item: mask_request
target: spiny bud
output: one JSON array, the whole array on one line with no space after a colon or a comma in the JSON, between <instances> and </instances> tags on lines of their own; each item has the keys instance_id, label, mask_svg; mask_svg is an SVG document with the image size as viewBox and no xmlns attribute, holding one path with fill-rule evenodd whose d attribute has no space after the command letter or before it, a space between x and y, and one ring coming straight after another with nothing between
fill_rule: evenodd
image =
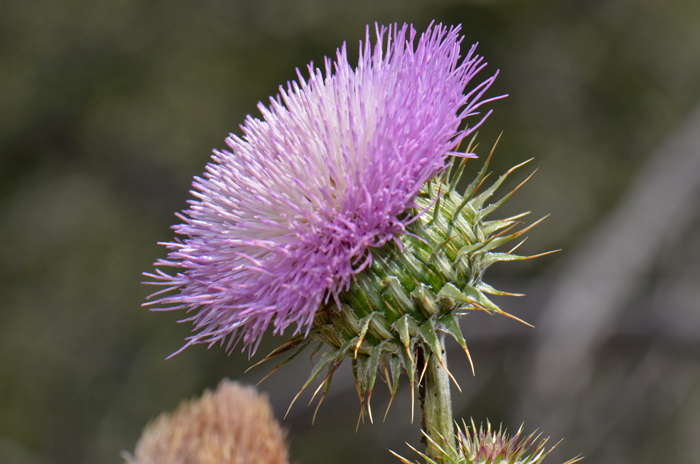
<instances>
[{"instance_id":1,"label":"spiny bud","mask_svg":"<svg viewBox=\"0 0 700 464\"><path fill-rule=\"evenodd\" d=\"M173 414L163 413L153 422L147 426L137 444L134 456L123 453L128 464L289 464L284 432L275 418L266 395L257 393L255 389L224 379L215 392L206 391L201 398L182 403Z\"/></svg>"},{"instance_id":2,"label":"spiny bud","mask_svg":"<svg viewBox=\"0 0 700 464\"><path fill-rule=\"evenodd\" d=\"M427 357L433 352L444 367L438 332L447 333L457 341L471 359L457 319L471 311L480 310L509 316L490 300L487 295L514 295L495 289L483 281L484 271L495 262L524 260L534 257L517 255L512 251L500 252L495 249L518 238L540 221L517 231L512 231L526 213L505 219L490 220L491 216L521 185L494 202L489 202L507 177L525 162L509 170L487 188L482 191L493 149L479 173L461 195L456 189L465 169L466 157L462 158L440 174L425 183L415 201L417 208L409 212L415 219L397 239L371 251L371 264L357 274L349 289L341 293L337 301L330 301L320 309L308 334L301 334L275 350L266 359L296 349L283 365L314 341L330 348L315 365L302 391L327 368L326 375L317 392L324 386L324 396L333 375L347 355L352 358L353 370L360 399L372 419L369 401L379 371L390 385L392 396L396 393L400 374L405 372L413 385L417 375L417 353Z\"/></svg>"},{"instance_id":3,"label":"spiny bud","mask_svg":"<svg viewBox=\"0 0 700 464\"><path fill-rule=\"evenodd\" d=\"M515 435L509 436L506 431L501 428L496 432L491 429L491 424L487 421L486 430L481 426L477 429L472 420L471 429L464 424L462 429L458 428L456 437L457 447L446 449L437 443L424 433L425 438L432 447L439 450L442 459L439 463L460 464L541 464L545 458L557 445L547 450L546 446L548 439L540 439L541 434L534 432L522 439L522 425ZM429 464L437 464L437 461L408 445ZM403 464L413 464L412 462L392 451L392 453L400 459ZM577 457L565 462L564 464L573 464L584 458Z\"/></svg>"}]
</instances>

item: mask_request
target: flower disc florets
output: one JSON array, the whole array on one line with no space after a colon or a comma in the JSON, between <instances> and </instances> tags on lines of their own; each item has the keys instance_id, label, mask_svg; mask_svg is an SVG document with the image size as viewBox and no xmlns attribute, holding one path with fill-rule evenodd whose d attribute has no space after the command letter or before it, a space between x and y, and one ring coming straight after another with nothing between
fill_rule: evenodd
<instances>
[{"instance_id":1,"label":"flower disc florets","mask_svg":"<svg viewBox=\"0 0 700 464\"><path fill-rule=\"evenodd\" d=\"M358 67L353 69L348 62L345 45L337 52L336 61L325 60L325 75L311 63L307 80L301 75L266 106L259 104L263 119L247 118L240 137L232 134L226 141L229 150L215 151L203 177L195 179L191 206L180 216L184 223L173 227L184 239L165 244L170 251L167 258L155 264L179 269L173 276L158 269L150 283L167 287L161 292L180 291L148 303L167 309L187 309L197 331L186 344L222 342L231 350L240 339L252 355L268 325L273 324L278 334L294 322L297 332L311 329L318 309L349 289L357 274L372 264L372 250L398 240L414 217L417 197L424 183L446 168L446 160L460 141L479 126L488 114L468 129L460 130L461 122L487 101L479 100L496 75L466 91L467 85L485 64L472 48L461 62L459 29L432 25L416 40L416 30L405 25L401 27L377 28L377 42L371 46L369 32L360 47Z\"/></svg>"}]
</instances>

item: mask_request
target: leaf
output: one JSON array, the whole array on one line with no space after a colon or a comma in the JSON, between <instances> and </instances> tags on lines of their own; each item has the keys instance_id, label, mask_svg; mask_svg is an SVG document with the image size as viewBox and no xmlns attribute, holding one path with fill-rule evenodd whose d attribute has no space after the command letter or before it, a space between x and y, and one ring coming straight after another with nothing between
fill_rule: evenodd
<instances>
[{"instance_id":1,"label":"leaf","mask_svg":"<svg viewBox=\"0 0 700 464\"><path fill-rule=\"evenodd\" d=\"M396 393L398 389L400 374L401 360L396 356L391 356L389 362L390 366L391 378L391 384L387 378L387 383L390 387L391 397L384 415L384 421L385 421L394 398Z\"/></svg>"},{"instance_id":2,"label":"leaf","mask_svg":"<svg viewBox=\"0 0 700 464\"><path fill-rule=\"evenodd\" d=\"M404 368L405 369L410 380L413 382L415 375L415 362L411 354L410 354L412 347L410 346L403 350L398 350L398 355Z\"/></svg>"},{"instance_id":3,"label":"leaf","mask_svg":"<svg viewBox=\"0 0 700 464\"><path fill-rule=\"evenodd\" d=\"M470 255L477 251L478 251L489 242L478 242L471 245L465 246L459 249L456 259L458 261L466 256Z\"/></svg>"},{"instance_id":4,"label":"leaf","mask_svg":"<svg viewBox=\"0 0 700 464\"><path fill-rule=\"evenodd\" d=\"M358 391L358 395L360 396L360 400L362 401L367 392L366 385L367 373L369 361L367 356L362 356L356 359L353 359L353 373Z\"/></svg>"},{"instance_id":5,"label":"leaf","mask_svg":"<svg viewBox=\"0 0 700 464\"><path fill-rule=\"evenodd\" d=\"M373 317L376 313L371 313L360 321L361 326L361 330L355 348L354 353L354 357L357 358L358 349L359 349L366 334L370 323Z\"/></svg>"},{"instance_id":6,"label":"leaf","mask_svg":"<svg viewBox=\"0 0 700 464\"><path fill-rule=\"evenodd\" d=\"M370 333L375 336L381 340L385 340L393 338L391 331L391 327L386 319L382 313L378 312L373 315L370 321L369 328Z\"/></svg>"},{"instance_id":7,"label":"leaf","mask_svg":"<svg viewBox=\"0 0 700 464\"><path fill-rule=\"evenodd\" d=\"M480 291L470 286L466 286L461 292L466 298L468 303L476 303L483 308L499 313L502 313L502 310L490 300Z\"/></svg>"},{"instance_id":8,"label":"leaf","mask_svg":"<svg viewBox=\"0 0 700 464\"><path fill-rule=\"evenodd\" d=\"M400 318L395 321L392 325L394 329L399 335L401 341L407 350L410 342L409 327L409 323L408 319L410 316L409 314L405 314Z\"/></svg>"},{"instance_id":9,"label":"leaf","mask_svg":"<svg viewBox=\"0 0 700 464\"><path fill-rule=\"evenodd\" d=\"M458 322L452 312L448 313L440 319L443 331L451 335L460 345L464 350L468 358L473 375L475 375L475 371L473 362L465 340Z\"/></svg>"},{"instance_id":10,"label":"leaf","mask_svg":"<svg viewBox=\"0 0 700 464\"><path fill-rule=\"evenodd\" d=\"M443 316L440 320L442 327L441 329L445 332L451 335L459 344L465 350L467 346L458 322L454 316L453 313L449 312Z\"/></svg>"},{"instance_id":11,"label":"leaf","mask_svg":"<svg viewBox=\"0 0 700 464\"><path fill-rule=\"evenodd\" d=\"M471 303L479 309L490 311L500 314L524 324L530 327L534 327L534 326L502 310L489 299L480 291L475 288L467 285L463 290L467 297L467 298L471 300Z\"/></svg>"},{"instance_id":12,"label":"leaf","mask_svg":"<svg viewBox=\"0 0 700 464\"><path fill-rule=\"evenodd\" d=\"M399 316L408 310L412 309L413 305L407 293L406 289L399 278L395 276L387 276L381 280L381 285L385 292L385 297L384 301L385 305L390 312L393 319ZM392 307L387 300L387 297L395 299L401 310L399 311Z\"/></svg>"},{"instance_id":13,"label":"leaf","mask_svg":"<svg viewBox=\"0 0 700 464\"><path fill-rule=\"evenodd\" d=\"M442 365L443 362L442 353L442 348L438 339L436 331L432 322L429 318L428 320L419 326L419 330L423 338L429 346Z\"/></svg>"},{"instance_id":14,"label":"leaf","mask_svg":"<svg viewBox=\"0 0 700 464\"><path fill-rule=\"evenodd\" d=\"M438 294L438 298L441 297L447 297L458 301L464 303L471 303L471 300L451 283L447 282L442 288Z\"/></svg>"},{"instance_id":15,"label":"leaf","mask_svg":"<svg viewBox=\"0 0 700 464\"><path fill-rule=\"evenodd\" d=\"M380 345L374 346L371 350L369 358L368 373L368 390L370 394L373 389L375 382L379 366L379 362L382 349L381 343Z\"/></svg>"},{"instance_id":16,"label":"leaf","mask_svg":"<svg viewBox=\"0 0 700 464\"><path fill-rule=\"evenodd\" d=\"M432 295L432 291L429 287L422 283L419 283L416 287L411 293L411 296L420 303L419 305L422 310L423 308L423 315L427 318L431 316L436 312L435 301Z\"/></svg>"},{"instance_id":17,"label":"leaf","mask_svg":"<svg viewBox=\"0 0 700 464\"><path fill-rule=\"evenodd\" d=\"M495 253L487 253L480 259L482 266L488 266L494 263L499 262L518 261L527 260L528 258L524 256L514 254L504 253Z\"/></svg>"},{"instance_id":18,"label":"leaf","mask_svg":"<svg viewBox=\"0 0 700 464\"><path fill-rule=\"evenodd\" d=\"M524 294L516 293L511 293L498 290L489 285L482 281L477 284L475 288L484 293L501 296L524 296Z\"/></svg>"}]
</instances>

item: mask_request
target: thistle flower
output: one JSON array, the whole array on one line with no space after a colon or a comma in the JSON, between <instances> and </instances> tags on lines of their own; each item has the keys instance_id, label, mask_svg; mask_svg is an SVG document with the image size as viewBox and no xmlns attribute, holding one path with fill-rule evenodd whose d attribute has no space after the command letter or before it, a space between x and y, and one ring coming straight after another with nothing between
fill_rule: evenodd
<instances>
[{"instance_id":1,"label":"thistle flower","mask_svg":"<svg viewBox=\"0 0 700 464\"><path fill-rule=\"evenodd\" d=\"M272 409L266 395L257 393L254 388L244 386L228 380L222 380L215 392L206 391L201 398L182 403L172 414L164 413L147 426L137 444L134 456L123 452L128 464L283 464L289 463L285 434L273 415Z\"/></svg>"},{"instance_id":2,"label":"thistle flower","mask_svg":"<svg viewBox=\"0 0 700 464\"><path fill-rule=\"evenodd\" d=\"M528 161L510 169L484 190L480 190L487 177L493 149L477 175L461 194L456 189L464 173L466 158L426 182L414 200L415 208L408 211L413 219L406 227L406 232L384 246L371 249L372 262L356 275L348 290L338 296L339 303L329 302L319 308L310 333L298 335L272 352L258 364L292 350L296 350L270 373L287 363L313 342L319 342L316 352L324 345L330 348L314 366L309 377L296 398L327 368L327 372L314 396L324 387L319 407L335 373L347 356L351 357L356 386L362 405L361 419L366 411L373 422L372 413L369 403L377 375L381 374L390 387L392 399L397 391L400 374L408 374L414 396L416 380L419 384L426 374L427 361L433 354L451 378L443 353L445 334L451 335L461 346L472 361L457 318L475 310L505 315L519 321L523 321L503 311L489 299L488 295L523 296L497 290L483 281L485 270L497 262L527 260L550 253L528 256L513 254L520 244L505 253L496 249L520 237L545 218L512 233L525 213L503 219L493 220L489 219L531 176L495 202L488 203L508 176ZM473 139L466 150L471 153ZM452 418L446 425L451 428Z\"/></svg>"},{"instance_id":3,"label":"thistle flower","mask_svg":"<svg viewBox=\"0 0 700 464\"><path fill-rule=\"evenodd\" d=\"M359 65L354 70L348 62L345 44L337 52L335 63L325 59L325 75L310 63L308 80L298 72L298 82L289 83L268 106L258 105L264 119L246 118L242 138L232 134L226 141L229 150L215 151L203 177L195 178L189 209L179 216L184 223L173 227L184 239L164 244L170 251L167 258L155 264L179 270L174 276L157 269L150 284L166 286L150 304L165 310L186 309L197 333L188 338L187 345L220 342L229 351L240 341L252 356L265 330L272 324L278 334L294 323L296 332L309 335L320 307L341 307L341 293L349 291L360 273L374 264L374 251L392 243L401 249L401 239L427 206L416 198L426 182L447 168L447 159L462 140L478 128L490 112L466 129L459 130L464 119L477 114L478 107L495 99L480 100L496 77L495 75L467 90L468 85L485 64L472 47L461 62L459 29L431 24L419 39L413 27L376 27L376 43L372 46L368 29L365 41L360 43Z\"/></svg>"}]
</instances>

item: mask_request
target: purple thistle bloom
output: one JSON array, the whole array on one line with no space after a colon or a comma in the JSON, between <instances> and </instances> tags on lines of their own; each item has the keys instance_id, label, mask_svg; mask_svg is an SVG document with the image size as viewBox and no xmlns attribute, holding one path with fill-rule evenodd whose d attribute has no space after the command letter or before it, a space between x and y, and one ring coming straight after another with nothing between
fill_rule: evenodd
<instances>
[{"instance_id":1,"label":"purple thistle bloom","mask_svg":"<svg viewBox=\"0 0 700 464\"><path fill-rule=\"evenodd\" d=\"M460 131L461 120L475 114L478 107L495 99L479 100L495 79L496 74L465 93L466 86L485 65L473 47L460 63L460 28L431 24L415 45L417 32L411 27L376 27L377 41L372 47L368 27L356 70L348 63L345 44L337 52L335 63L325 59L325 75L310 63L308 81L297 71L299 81L289 83L269 105L258 104L263 120L247 117L241 138L232 134L225 140L230 150L215 151L202 179L196 176L189 209L179 216L184 223L173 227L185 239L164 244L170 251L167 258L154 264L181 269L174 277L158 269L150 284L165 286L158 299L145 305L158 305L161 310L187 309L198 333L188 338L187 344L222 342L229 352L241 339L252 356L264 332L272 322L278 334L294 322L297 333L311 328L317 308L350 287L355 275L372 263L370 248L383 246L405 232L417 194L424 182L445 169L446 160L461 140L477 129L490 112L475 125ZM175 289L178 294L161 296Z\"/></svg>"}]
</instances>

